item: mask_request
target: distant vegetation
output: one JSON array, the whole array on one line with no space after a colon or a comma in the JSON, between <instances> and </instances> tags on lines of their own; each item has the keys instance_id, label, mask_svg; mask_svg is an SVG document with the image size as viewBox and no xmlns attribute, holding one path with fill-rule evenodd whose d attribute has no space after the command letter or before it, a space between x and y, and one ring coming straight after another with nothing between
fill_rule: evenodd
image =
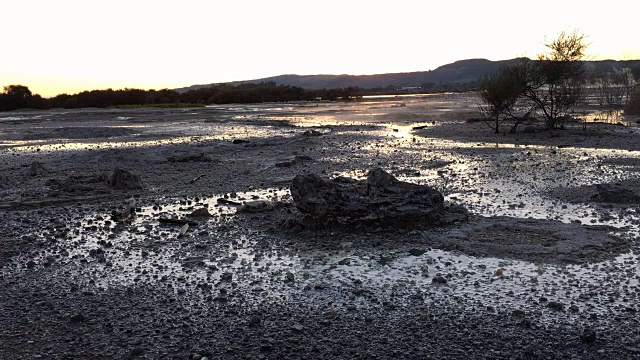
<instances>
[{"instance_id":1,"label":"distant vegetation","mask_svg":"<svg viewBox=\"0 0 640 360\"><path fill-rule=\"evenodd\" d=\"M327 100L331 101L356 99L362 96L361 89L353 87L338 89L306 90L299 87L284 85L277 85L273 82L265 82L236 85L216 85L180 93L170 89L154 90L128 89L114 90L110 89L86 91L73 95L61 94L49 99L42 98L40 95L34 94L24 85L10 85L4 87L4 91L0 96L0 111L5 111L26 108L38 109L95 107L99 108L116 107L122 108L149 107L169 108L202 106L210 104L249 103L296 101L313 100Z\"/></svg>"},{"instance_id":2,"label":"distant vegetation","mask_svg":"<svg viewBox=\"0 0 640 360\"><path fill-rule=\"evenodd\" d=\"M215 104L303 101L324 100L328 101L357 99L364 95L384 94L391 95L425 93L477 91L484 81L485 90L488 81L501 80L492 78L504 69L530 69L541 68L540 61L523 58L495 61L480 59L463 60L442 66L432 71L373 75L285 75L246 82L235 82L223 84L197 85L181 89L143 90L139 89L101 90L84 91L77 94L63 94L47 99L31 92L25 85L6 85L0 96L0 111L28 108L37 109L95 107L101 108L114 107L135 107L150 106L168 108ZM602 107L616 107L621 110L630 99L633 86L640 78L640 60L616 61L612 60L598 61L588 61L580 60L582 74L573 85L581 85L575 89L582 89L582 100L586 96ZM498 118L490 116L492 127L506 123L514 131L527 112L519 101L508 108L517 110L510 115L501 109ZM494 97L506 89L496 89L490 96Z\"/></svg>"},{"instance_id":3,"label":"distant vegetation","mask_svg":"<svg viewBox=\"0 0 640 360\"><path fill-rule=\"evenodd\" d=\"M547 44L548 52L538 55L537 61L524 60L501 67L496 73L484 76L479 80L480 109L487 124L498 134L502 126L507 125L510 133L514 133L520 124L538 119L543 119L545 128L549 130L563 127L562 121L570 118L576 106L598 106L604 109L621 109L626 106L626 113L631 114L635 112L634 101L638 102L632 94L640 79L638 68L612 68L607 71L602 69L586 68L583 59L587 45L583 34L564 32Z\"/></svg>"}]
</instances>

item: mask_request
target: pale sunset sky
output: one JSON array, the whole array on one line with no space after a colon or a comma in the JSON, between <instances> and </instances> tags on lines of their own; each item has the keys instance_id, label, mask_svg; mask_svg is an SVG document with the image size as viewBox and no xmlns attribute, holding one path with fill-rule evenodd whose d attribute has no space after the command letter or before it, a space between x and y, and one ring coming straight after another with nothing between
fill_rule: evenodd
<instances>
[{"instance_id":1,"label":"pale sunset sky","mask_svg":"<svg viewBox=\"0 0 640 360\"><path fill-rule=\"evenodd\" d=\"M237 0L229 1L66 0L20 1L0 0L0 22L4 31L0 48L0 86L22 84L45 97L94 89L133 87L147 89L175 88L197 84L253 79L284 74L366 74L430 70L453 61L472 58L500 60L523 56L533 57L544 49L543 43L561 32L577 30L588 35L588 53L592 59L640 59L637 18L640 5L635 1L613 0L598 2L551 0L519 1L379 1L325 0L321 1Z\"/></svg>"}]
</instances>

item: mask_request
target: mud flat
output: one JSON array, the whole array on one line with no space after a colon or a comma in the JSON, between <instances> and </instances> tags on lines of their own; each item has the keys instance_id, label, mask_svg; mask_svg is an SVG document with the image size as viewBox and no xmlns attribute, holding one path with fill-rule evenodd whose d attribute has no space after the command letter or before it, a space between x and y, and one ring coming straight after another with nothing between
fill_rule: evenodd
<instances>
[{"instance_id":1,"label":"mud flat","mask_svg":"<svg viewBox=\"0 0 640 360\"><path fill-rule=\"evenodd\" d=\"M446 94L426 97L370 100L350 103L313 103L236 105L189 109L96 109L13 112L0 115L0 358L90 359L131 358L221 359L232 358L325 358L634 359L640 357L638 241L640 206L634 199L640 195L638 127L588 123L586 131L577 123L553 134L541 131L496 136L483 123L465 121L476 116L475 98L469 94ZM431 186L443 195L443 206L468 209L467 220L429 225L412 222L334 222L320 227L299 210L290 192L295 175L314 174L327 179L343 176L362 181L373 168L381 168L405 182Z\"/></svg>"}]
</instances>

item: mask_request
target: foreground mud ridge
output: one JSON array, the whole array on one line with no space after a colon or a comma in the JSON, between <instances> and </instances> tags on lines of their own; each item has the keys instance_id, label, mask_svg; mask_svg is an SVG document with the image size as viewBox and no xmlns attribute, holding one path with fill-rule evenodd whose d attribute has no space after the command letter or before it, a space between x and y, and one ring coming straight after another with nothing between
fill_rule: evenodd
<instances>
[{"instance_id":1,"label":"foreground mud ridge","mask_svg":"<svg viewBox=\"0 0 640 360\"><path fill-rule=\"evenodd\" d=\"M601 124L577 125L552 136L544 131L497 136L481 123L464 121L477 115L473 96L458 94L329 104L300 103L172 109L92 110L2 113L0 125L0 358L109 359L341 358L632 359L640 357L638 242L640 180L638 128Z\"/></svg>"}]
</instances>

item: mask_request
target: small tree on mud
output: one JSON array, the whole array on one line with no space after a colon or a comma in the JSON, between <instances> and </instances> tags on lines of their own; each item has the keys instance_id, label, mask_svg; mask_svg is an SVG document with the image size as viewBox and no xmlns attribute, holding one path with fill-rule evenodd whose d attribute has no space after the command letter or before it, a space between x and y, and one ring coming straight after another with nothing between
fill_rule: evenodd
<instances>
[{"instance_id":1,"label":"small tree on mud","mask_svg":"<svg viewBox=\"0 0 640 360\"><path fill-rule=\"evenodd\" d=\"M500 126L504 123L510 120L516 120L516 124L513 128L514 132L518 117L514 115L514 107L522 95L525 88L521 78L517 72L519 68L506 66L500 69L495 75L486 75L479 80L479 93L482 103L479 107L485 121L496 133L499 133Z\"/></svg>"},{"instance_id":2,"label":"small tree on mud","mask_svg":"<svg viewBox=\"0 0 640 360\"><path fill-rule=\"evenodd\" d=\"M565 118L573 108L579 103L583 95L582 77L583 73L582 61L585 56L585 51L588 45L585 41L586 35L575 32L569 33L562 32L559 36L545 46L549 49L548 53L538 55L537 62L525 64L526 68L521 73L526 75L526 86L523 96L535 105L538 113L544 117L547 130L556 128L560 119Z\"/></svg>"}]
</instances>

